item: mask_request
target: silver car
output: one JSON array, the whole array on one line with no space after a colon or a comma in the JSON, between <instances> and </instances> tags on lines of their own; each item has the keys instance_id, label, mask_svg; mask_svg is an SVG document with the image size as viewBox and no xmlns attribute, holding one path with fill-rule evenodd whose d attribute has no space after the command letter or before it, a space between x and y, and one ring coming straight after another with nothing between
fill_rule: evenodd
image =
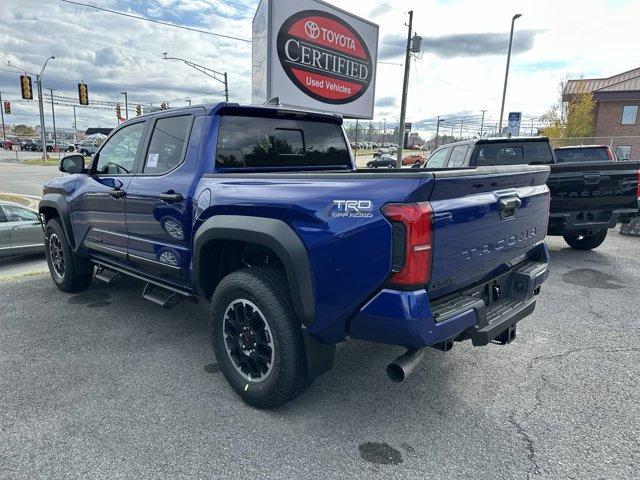
<instances>
[{"instance_id":1,"label":"silver car","mask_svg":"<svg viewBox=\"0 0 640 480\"><path fill-rule=\"evenodd\" d=\"M0 257L4 257L23 254L38 253L44 251L44 236L38 213L35 211L18 204L9 202L0 202Z\"/></svg>"}]
</instances>

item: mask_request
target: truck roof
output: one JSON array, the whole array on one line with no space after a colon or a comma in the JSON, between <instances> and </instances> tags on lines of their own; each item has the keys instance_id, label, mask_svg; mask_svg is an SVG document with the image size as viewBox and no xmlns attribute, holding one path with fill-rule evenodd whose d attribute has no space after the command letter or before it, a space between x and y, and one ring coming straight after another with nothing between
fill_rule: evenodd
<instances>
[{"instance_id":1,"label":"truck roof","mask_svg":"<svg viewBox=\"0 0 640 480\"><path fill-rule=\"evenodd\" d=\"M148 113L136 118L149 118L171 112L189 111L195 108L204 108L208 115L214 115L226 113L229 114L255 116L266 116L271 117L279 116L321 121L342 124L342 116L337 114L316 112L301 110L297 110L293 108L251 105L242 105L238 103L220 102L218 103L212 103L180 107Z\"/></svg>"},{"instance_id":2,"label":"truck roof","mask_svg":"<svg viewBox=\"0 0 640 480\"><path fill-rule=\"evenodd\" d=\"M524 137L517 136L519 137L496 137L473 139L460 141L446 144L439 146L439 148L450 147L454 147L460 145L479 144L483 144L504 143L517 141L518 142L548 142L548 137L544 136L532 136Z\"/></svg>"}]
</instances>

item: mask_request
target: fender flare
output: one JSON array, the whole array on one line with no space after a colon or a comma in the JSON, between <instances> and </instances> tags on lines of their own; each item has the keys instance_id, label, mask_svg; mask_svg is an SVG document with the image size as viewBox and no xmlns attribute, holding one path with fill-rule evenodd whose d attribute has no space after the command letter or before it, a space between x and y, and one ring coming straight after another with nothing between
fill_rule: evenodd
<instances>
[{"instance_id":1,"label":"fender flare","mask_svg":"<svg viewBox=\"0 0 640 480\"><path fill-rule=\"evenodd\" d=\"M213 240L232 240L253 243L267 247L273 251L283 262L289 285L295 313L305 326L313 324L315 317L315 309L314 294L311 271L307 250L298 236L285 222L277 219L238 215L216 215L206 220L197 231L194 239L192 280L201 295L206 296L201 283L204 272L200 271L201 258L200 254L205 244Z\"/></svg>"},{"instance_id":2,"label":"fender flare","mask_svg":"<svg viewBox=\"0 0 640 480\"><path fill-rule=\"evenodd\" d=\"M69 214L69 207L63 195L58 193L47 193L41 199L38 206L38 210L42 215L43 208L52 208L57 211L64 231L70 246L74 251L76 248L76 244L70 217Z\"/></svg>"}]
</instances>

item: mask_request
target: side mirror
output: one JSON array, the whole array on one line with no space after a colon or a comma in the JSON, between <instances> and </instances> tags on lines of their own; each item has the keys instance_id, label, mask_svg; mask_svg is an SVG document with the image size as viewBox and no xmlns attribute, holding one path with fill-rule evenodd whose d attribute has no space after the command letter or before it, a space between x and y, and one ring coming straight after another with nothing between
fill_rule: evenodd
<instances>
[{"instance_id":1,"label":"side mirror","mask_svg":"<svg viewBox=\"0 0 640 480\"><path fill-rule=\"evenodd\" d=\"M84 161L84 156L77 154L73 155L70 155L62 158L60 162L59 169L62 172L68 173L72 174L83 173L85 168Z\"/></svg>"}]
</instances>

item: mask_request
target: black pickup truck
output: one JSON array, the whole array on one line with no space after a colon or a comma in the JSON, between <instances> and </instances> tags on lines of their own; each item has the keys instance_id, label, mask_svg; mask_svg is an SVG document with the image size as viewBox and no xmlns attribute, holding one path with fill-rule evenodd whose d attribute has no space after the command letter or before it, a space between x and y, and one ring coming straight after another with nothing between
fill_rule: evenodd
<instances>
[{"instance_id":1,"label":"black pickup truck","mask_svg":"<svg viewBox=\"0 0 640 480\"><path fill-rule=\"evenodd\" d=\"M562 236L571 247L582 250L589 250L597 247L605 240L608 228L613 228L618 223L638 214L640 203L640 161L618 161L614 155L604 155L602 160L597 157L581 160L585 156L565 155L561 148L554 155L547 137L519 137L515 138L496 138L478 139L448 144L436 149L423 166L431 169L528 164L545 164L550 166L551 173L547 181L551 194L550 214L547 234Z\"/></svg>"}]
</instances>

